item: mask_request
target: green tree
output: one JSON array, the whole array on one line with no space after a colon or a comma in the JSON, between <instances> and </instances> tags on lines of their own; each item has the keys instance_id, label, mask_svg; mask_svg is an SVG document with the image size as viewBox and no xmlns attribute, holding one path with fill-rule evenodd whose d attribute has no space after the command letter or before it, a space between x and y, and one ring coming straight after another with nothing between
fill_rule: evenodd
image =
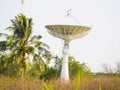
<instances>
[{"instance_id":1,"label":"green tree","mask_svg":"<svg viewBox=\"0 0 120 90\"><path fill-rule=\"evenodd\" d=\"M3 41L0 41L0 73L3 73L5 70L5 68L7 64L6 60L7 58L7 53L5 52L7 48L6 42L7 43L4 39ZM1 38L2 37L6 37L7 35L8 34L0 33Z\"/></svg>"},{"instance_id":2,"label":"green tree","mask_svg":"<svg viewBox=\"0 0 120 90\"><path fill-rule=\"evenodd\" d=\"M42 65L47 63L47 61L48 63L51 57L51 55L49 51L49 46L46 44L40 41L40 39L43 37L39 35L32 36L32 27L33 23L32 22L32 18L26 18L26 16L22 14L20 14L16 16L15 19L13 19L11 20L12 24L12 26L8 27L7 30L11 31L11 34L9 35L7 35L6 40L6 49L7 47L6 51L8 52L7 58L8 62L8 65L6 66L11 66L12 70L14 65L16 68L17 66L16 72L20 72L19 73L21 76L22 78L31 68L30 64L39 65L39 72L42 68L41 67Z\"/></svg>"},{"instance_id":3,"label":"green tree","mask_svg":"<svg viewBox=\"0 0 120 90\"><path fill-rule=\"evenodd\" d=\"M79 61L75 61L77 60L72 56L67 57L69 58L69 69L70 77L72 77L76 75L77 75L77 74L82 72L83 73L89 74L91 72L89 68L87 67L85 63L80 63Z\"/></svg>"}]
</instances>

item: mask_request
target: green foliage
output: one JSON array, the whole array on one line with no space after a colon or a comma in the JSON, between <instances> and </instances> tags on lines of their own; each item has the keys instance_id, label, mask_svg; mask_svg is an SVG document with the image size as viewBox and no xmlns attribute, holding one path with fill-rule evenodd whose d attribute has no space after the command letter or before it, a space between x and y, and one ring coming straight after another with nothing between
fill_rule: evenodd
<instances>
[{"instance_id":1,"label":"green foliage","mask_svg":"<svg viewBox=\"0 0 120 90\"><path fill-rule=\"evenodd\" d=\"M73 56L69 56L68 59L70 77L78 76L78 79L80 76L80 79L84 76L82 75L89 74L91 73L89 69L85 64L86 63L80 64L80 62L76 61L74 57ZM60 75L62 64L62 60L63 59L57 58L55 62L55 63L54 67L50 67L49 69L49 67L40 75L40 79L45 79L43 80L54 78L58 78ZM82 80L77 80L80 81Z\"/></svg>"},{"instance_id":2,"label":"green foliage","mask_svg":"<svg viewBox=\"0 0 120 90\"><path fill-rule=\"evenodd\" d=\"M6 41L0 41L0 51L5 51L6 49Z\"/></svg>"},{"instance_id":3,"label":"green foliage","mask_svg":"<svg viewBox=\"0 0 120 90\"><path fill-rule=\"evenodd\" d=\"M60 73L60 71L54 68L50 67L51 68L47 68L40 76L40 79L45 80L46 80L59 77Z\"/></svg>"},{"instance_id":4,"label":"green foliage","mask_svg":"<svg viewBox=\"0 0 120 90\"><path fill-rule=\"evenodd\" d=\"M50 84L46 84L45 82L43 83L44 85L45 90L53 90L53 86L50 82Z\"/></svg>"},{"instance_id":5,"label":"green foliage","mask_svg":"<svg viewBox=\"0 0 120 90\"><path fill-rule=\"evenodd\" d=\"M86 73L85 72L87 73L91 71L89 69L85 64L85 63L80 64L80 62L76 61L74 57L70 56L69 57L69 69L70 77L71 77L79 73L80 72L84 73L82 72Z\"/></svg>"},{"instance_id":6,"label":"green foliage","mask_svg":"<svg viewBox=\"0 0 120 90\"><path fill-rule=\"evenodd\" d=\"M0 70L5 69L3 70L7 73L8 71L8 75L12 76L11 75L12 73L23 76L23 74L29 74L28 72L34 73L33 69L31 68L35 67L32 65L38 65L39 69L38 68L37 72L41 72L41 66L45 64L51 59L51 55L49 51L49 46L46 44L40 41L40 39L43 37L39 35L32 36L32 24L33 26L32 18L26 18L26 16L22 14L20 14L16 16L15 19L13 19L11 20L12 24L10 27L7 28L5 28L11 32L10 36L9 34L4 34L0 33L0 36L5 36L6 40L4 41L0 41L0 52L3 53L3 52L6 53L6 57L5 55L0 55L0 58L3 58L0 61L2 64L3 62L6 63L0 66L1 68ZM47 61L44 61L45 60ZM33 62L30 62L31 61ZM2 71L1 72L2 74Z\"/></svg>"}]
</instances>

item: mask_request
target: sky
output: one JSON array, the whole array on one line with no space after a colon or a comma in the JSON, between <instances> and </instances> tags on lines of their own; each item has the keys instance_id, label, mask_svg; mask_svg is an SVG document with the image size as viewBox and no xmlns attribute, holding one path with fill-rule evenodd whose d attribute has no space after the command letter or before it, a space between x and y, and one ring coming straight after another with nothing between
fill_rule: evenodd
<instances>
[{"instance_id":1,"label":"sky","mask_svg":"<svg viewBox=\"0 0 120 90\"><path fill-rule=\"evenodd\" d=\"M112 66L114 66L116 62L120 61L120 10L120 0L24 0L24 4L22 6L21 4L21 0L1 0L0 3L0 33L2 32L6 33L8 32L4 29L7 27L11 25L10 19L14 19L15 16L21 13L25 14L26 16L30 18L31 18L32 16L34 25L33 26L33 35L41 35L43 36L42 41L46 43L50 46L50 48L53 53L58 52L58 56L62 50L63 46L63 41L59 39L54 37L47 33L47 29L44 27L45 25L58 24L64 24L77 25L79 24L75 22L72 17L67 17L66 15L68 10L71 9L71 13L74 18L78 21L80 26L81 25L88 26L92 28L88 35L82 38L74 40L70 43L70 55L74 56L76 59L82 63L86 63L86 65L90 68L92 72L99 72L103 71L102 63L103 64L108 64Z\"/></svg>"}]
</instances>

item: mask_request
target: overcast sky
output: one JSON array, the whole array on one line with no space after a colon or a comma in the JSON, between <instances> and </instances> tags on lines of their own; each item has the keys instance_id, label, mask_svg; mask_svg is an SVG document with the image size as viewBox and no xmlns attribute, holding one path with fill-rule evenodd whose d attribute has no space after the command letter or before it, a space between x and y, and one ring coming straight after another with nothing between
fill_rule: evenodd
<instances>
[{"instance_id":1,"label":"overcast sky","mask_svg":"<svg viewBox=\"0 0 120 90\"><path fill-rule=\"evenodd\" d=\"M67 10L71 9L71 13L73 16L78 21L80 25L86 25L91 27L92 28L89 34L84 37L83 38L72 41L70 45L70 54L74 56L75 58L81 62L88 63L86 64L90 67L91 71L96 72L103 71L102 66L102 64L106 63L111 65L112 67L118 61L120 61L120 0L24 0L24 5L21 5L20 0L1 0L0 3L0 32L6 32L5 28L11 24L9 19L13 19L16 15L20 13L24 13L27 17L32 17L33 19L34 26L33 27L33 32L34 36L39 34L43 36L42 41L46 42L51 48L51 52L52 50L54 52L59 50L61 51L63 46L63 42L59 39L52 36L47 33L47 29L44 28L45 25L52 24L70 24L79 25L70 17L66 17L66 14Z\"/></svg>"}]
</instances>

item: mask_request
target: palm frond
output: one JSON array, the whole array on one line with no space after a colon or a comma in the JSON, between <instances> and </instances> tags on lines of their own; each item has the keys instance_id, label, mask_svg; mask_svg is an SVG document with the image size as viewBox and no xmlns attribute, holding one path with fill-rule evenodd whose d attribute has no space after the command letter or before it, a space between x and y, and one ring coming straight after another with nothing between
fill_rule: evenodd
<instances>
[{"instance_id":1,"label":"palm frond","mask_svg":"<svg viewBox=\"0 0 120 90\"><path fill-rule=\"evenodd\" d=\"M2 33L1 33L0 32L0 36L6 36L7 38L8 34Z\"/></svg>"},{"instance_id":2,"label":"palm frond","mask_svg":"<svg viewBox=\"0 0 120 90\"><path fill-rule=\"evenodd\" d=\"M40 40L42 37L41 35L36 35L32 37L29 42L32 42Z\"/></svg>"},{"instance_id":3,"label":"palm frond","mask_svg":"<svg viewBox=\"0 0 120 90\"><path fill-rule=\"evenodd\" d=\"M26 48L26 53L29 54L34 54L35 49L33 48L35 47L29 46Z\"/></svg>"},{"instance_id":4,"label":"palm frond","mask_svg":"<svg viewBox=\"0 0 120 90\"><path fill-rule=\"evenodd\" d=\"M43 42L42 41L40 46L46 48L44 49L49 49L49 46L45 43Z\"/></svg>"}]
</instances>

